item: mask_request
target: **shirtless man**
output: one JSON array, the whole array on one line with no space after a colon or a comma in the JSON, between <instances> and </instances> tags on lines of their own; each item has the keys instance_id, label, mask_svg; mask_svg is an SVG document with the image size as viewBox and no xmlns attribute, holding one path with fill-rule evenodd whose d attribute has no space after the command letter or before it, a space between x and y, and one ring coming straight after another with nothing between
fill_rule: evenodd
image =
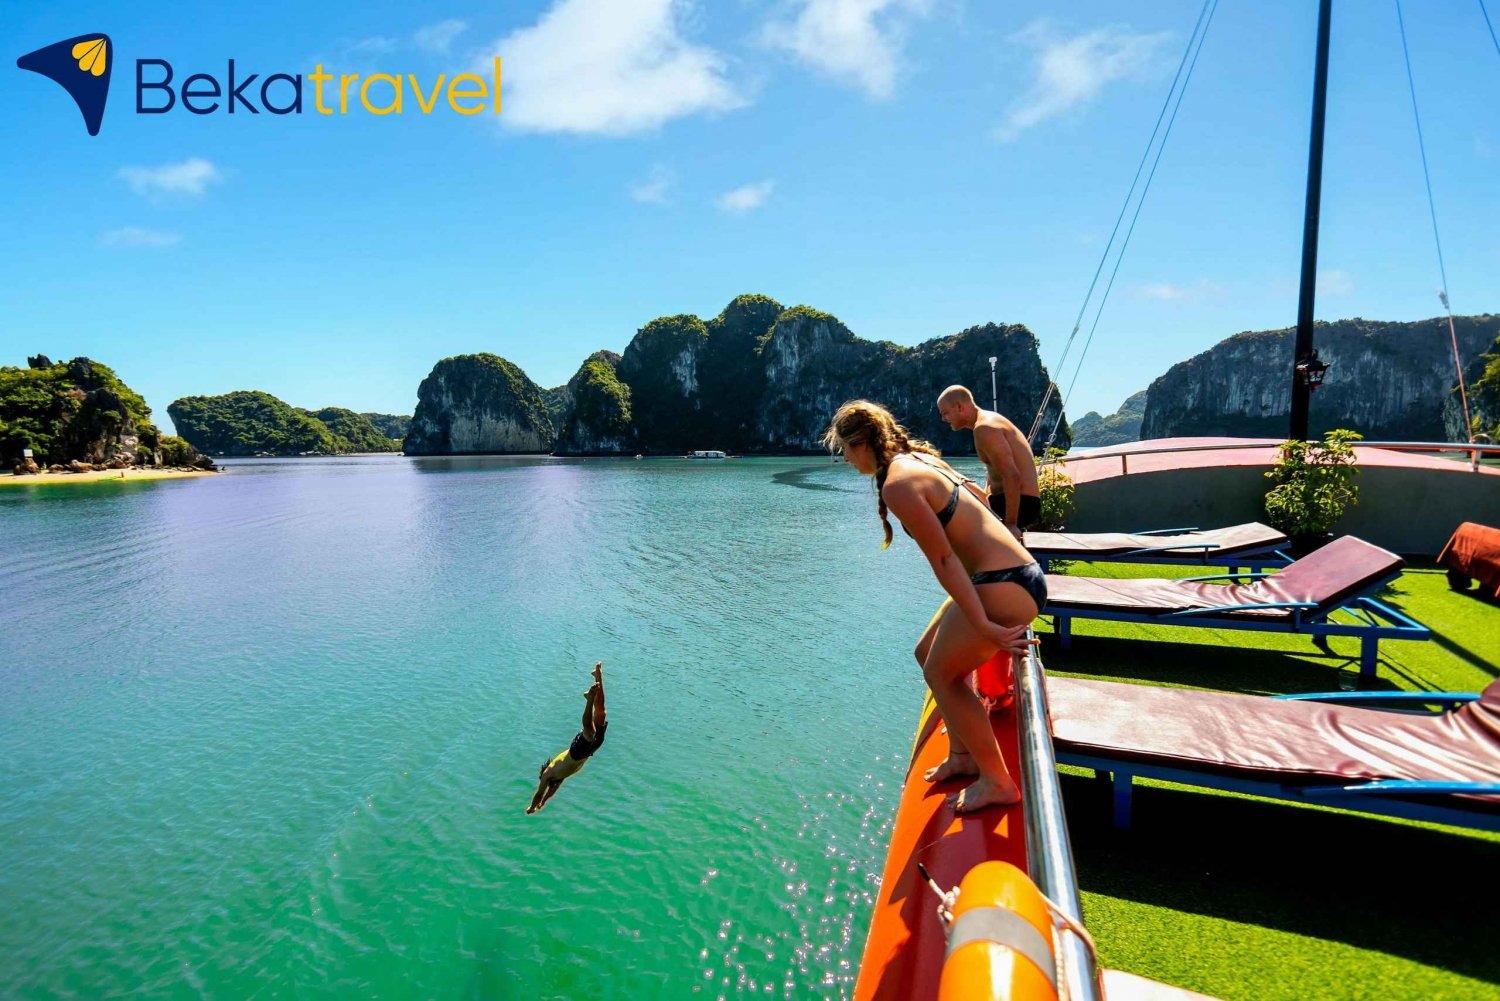
<instances>
[{"instance_id":1,"label":"shirtless man","mask_svg":"<svg viewBox=\"0 0 1500 1001\"><path fill-rule=\"evenodd\" d=\"M578 772L603 743L607 725L601 661L593 669L594 682L585 694L585 702L580 731L574 738L569 747L544 763L539 773L539 785L525 813L530 814L538 812L557 791L565 780Z\"/></svg>"},{"instance_id":2,"label":"shirtless man","mask_svg":"<svg viewBox=\"0 0 1500 1001\"><path fill-rule=\"evenodd\" d=\"M986 467L989 505L1018 540L1022 540L1024 531L1040 518L1040 497L1034 457L1027 437L1009 420L1000 413L979 409L970 390L961 385L952 385L940 394L937 404L941 418L954 430L973 430L977 455Z\"/></svg>"}]
</instances>

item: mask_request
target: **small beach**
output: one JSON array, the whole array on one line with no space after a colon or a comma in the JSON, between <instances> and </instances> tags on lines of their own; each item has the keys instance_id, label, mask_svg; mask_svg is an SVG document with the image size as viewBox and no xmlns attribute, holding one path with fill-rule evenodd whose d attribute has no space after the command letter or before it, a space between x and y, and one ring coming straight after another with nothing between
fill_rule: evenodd
<instances>
[{"instance_id":1,"label":"small beach","mask_svg":"<svg viewBox=\"0 0 1500 1001\"><path fill-rule=\"evenodd\" d=\"M55 473L45 472L27 475L0 475L0 486L49 485L71 483L130 482L155 480L197 478L217 475L215 471L147 468L149 467L131 467L123 469L98 470L80 473Z\"/></svg>"}]
</instances>

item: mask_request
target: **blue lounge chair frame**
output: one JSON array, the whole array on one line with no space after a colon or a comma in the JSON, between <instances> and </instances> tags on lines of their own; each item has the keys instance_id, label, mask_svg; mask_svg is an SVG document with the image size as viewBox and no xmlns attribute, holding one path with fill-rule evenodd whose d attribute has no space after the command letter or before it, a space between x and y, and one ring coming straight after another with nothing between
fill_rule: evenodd
<instances>
[{"instance_id":1,"label":"blue lounge chair frame","mask_svg":"<svg viewBox=\"0 0 1500 1001\"><path fill-rule=\"evenodd\" d=\"M1111 782L1113 823L1116 829L1127 829L1131 822L1133 781L1137 777L1299 803L1319 805L1379 815L1500 833L1500 813L1403 798L1466 795L1500 795L1500 783L1449 781L1379 780L1348 784L1294 784L1223 775L1195 769L1124 760L1096 754L1075 753L1058 746L1055 754L1059 764L1088 768ZM1276 696L1284 700L1317 701L1347 704L1393 703L1402 707L1394 711L1414 711L1409 706L1441 706L1437 714L1480 697L1474 693L1430 692L1332 692Z\"/></svg>"},{"instance_id":2,"label":"blue lounge chair frame","mask_svg":"<svg viewBox=\"0 0 1500 1001\"><path fill-rule=\"evenodd\" d=\"M1312 602L1233 604L1159 612L1132 611L1123 609L1074 609L1048 605L1043 613L1051 616L1062 650L1070 649L1072 619L1078 618L1149 624L1308 634L1319 648L1331 654L1327 639L1336 635L1360 638L1360 685L1374 681L1378 662L1378 645L1381 639L1428 640L1432 631L1423 624L1372 596L1401 574L1398 570L1335 606L1323 608ZM1234 573L1183 578L1187 582L1254 579L1273 576L1263 573ZM1232 613L1261 610L1285 610L1291 612L1290 618L1262 619L1235 617ZM1355 622L1332 621L1333 614L1345 611Z\"/></svg>"},{"instance_id":3,"label":"blue lounge chair frame","mask_svg":"<svg viewBox=\"0 0 1500 1001\"><path fill-rule=\"evenodd\" d=\"M1283 567L1293 562L1293 558L1281 549L1274 547L1240 550L1231 555L1217 555L1217 551L1224 548L1212 542L1165 547L1147 547L1115 554L1036 556L1043 572L1049 572L1052 560L1089 563L1106 562L1145 564L1223 566L1233 575L1242 569L1255 573L1263 572L1267 567ZM1123 533L1141 536L1164 536L1201 531L1198 526Z\"/></svg>"}]
</instances>

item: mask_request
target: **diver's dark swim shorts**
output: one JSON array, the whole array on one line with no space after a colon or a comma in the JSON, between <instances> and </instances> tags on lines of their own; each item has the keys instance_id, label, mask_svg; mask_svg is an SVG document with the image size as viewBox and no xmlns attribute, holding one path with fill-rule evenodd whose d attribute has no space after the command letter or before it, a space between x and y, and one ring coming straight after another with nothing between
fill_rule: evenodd
<instances>
[{"instance_id":1,"label":"diver's dark swim shorts","mask_svg":"<svg viewBox=\"0 0 1500 1001\"><path fill-rule=\"evenodd\" d=\"M605 732L607 725L607 721L597 729L594 741L590 742L582 731L575 735L569 749L569 755L578 760L585 760L598 750L604 741Z\"/></svg>"},{"instance_id":2,"label":"diver's dark swim shorts","mask_svg":"<svg viewBox=\"0 0 1500 1001\"><path fill-rule=\"evenodd\" d=\"M1040 497L1022 494L1020 498L1018 513L1018 527L1024 530L1028 529L1040 519ZM1003 522L1005 515L1005 497L1003 492L996 492L989 495L989 502L992 510Z\"/></svg>"}]
</instances>

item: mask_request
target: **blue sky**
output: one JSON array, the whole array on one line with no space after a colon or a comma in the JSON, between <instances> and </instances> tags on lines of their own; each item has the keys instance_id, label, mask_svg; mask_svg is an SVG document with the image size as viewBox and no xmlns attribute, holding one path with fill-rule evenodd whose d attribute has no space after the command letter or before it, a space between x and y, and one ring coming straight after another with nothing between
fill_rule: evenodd
<instances>
[{"instance_id":1,"label":"blue sky","mask_svg":"<svg viewBox=\"0 0 1500 1001\"><path fill-rule=\"evenodd\" d=\"M488 349L512 359L545 387L564 382L591 350L622 347L651 317L684 311L710 317L738 292L759 292L833 312L860 335L911 344L987 321L1025 323L1041 337L1044 363L1055 364L1197 13L1200 2L989 3L975 0L564 0L474 3L55 4L13 0L0 7L0 226L0 364L87 354L114 366L158 412L177 396L262 388L296 405L410 413L418 384L439 357ZM1223 0L1068 412L1109 411L1168 367L1234 332L1294 323L1316 6L1313 0ZM1414 319L1438 314L1438 279L1393 2L1335 4L1318 316ZM1473 0L1408 0L1408 28L1455 311L1500 311L1500 59ZM244 72L390 72L428 79L505 58L502 115L317 116L134 115L134 59L167 58L178 74ZM22 53L90 30L109 33L118 51L102 133L91 139L62 89L13 65Z\"/></svg>"}]
</instances>

